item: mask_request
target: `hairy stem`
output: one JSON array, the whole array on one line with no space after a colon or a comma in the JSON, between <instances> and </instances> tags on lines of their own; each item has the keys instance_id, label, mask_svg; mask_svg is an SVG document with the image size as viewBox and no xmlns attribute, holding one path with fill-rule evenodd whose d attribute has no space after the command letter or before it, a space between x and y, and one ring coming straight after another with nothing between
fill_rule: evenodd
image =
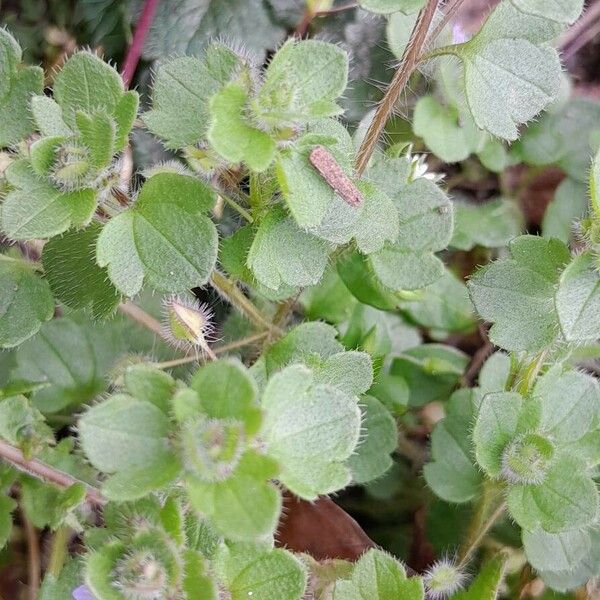
<instances>
[{"instance_id":1,"label":"hairy stem","mask_svg":"<svg viewBox=\"0 0 600 600\"><path fill-rule=\"evenodd\" d=\"M498 503L498 497L503 493L498 488L485 484L481 497L478 502L464 541L459 550L458 559L458 565L460 569L466 565L489 531L506 510L506 503L503 499Z\"/></svg>"},{"instance_id":2,"label":"hairy stem","mask_svg":"<svg viewBox=\"0 0 600 600\"><path fill-rule=\"evenodd\" d=\"M47 482L52 483L60 487L66 488L78 483L83 483L86 487L86 500L92 505L101 506L107 502L98 489L91 486L57 469L48 465L37 459L27 459L23 454L21 450L0 439L0 458L19 470Z\"/></svg>"},{"instance_id":3,"label":"hairy stem","mask_svg":"<svg viewBox=\"0 0 600 600\"><path fill-rule=\"evenodd\" d=\"M428 42L433 42L441 33L461 7L465 0L454 0L451 4L446 10L443 17L431 34L428 39Z\"/></svg>"},{"instance_id":4,"label":"hairy stem","mask_svg":"<svg viewBox=\"0 0 600 600\"><path fill-rule=\"evenodd\" d=\"M72 533L71 528L65 525L61 525L55 532L52 539L52 543L48 565L47 572L58 578L62 570L68 551L68 546Z\"/></svg>"},{"instance_id":5,"label":"hairy stem","mask_svg":"<svg viewBox=\"0 0 600 600\"><path fill-rule=\"evenodd\" d=\"M147 313L137 305L129 301L127 301L120 304L118 308L122 313L165 340L165 336L161 325L159 321Z\"/></svg>"},{"instance_id":6,"label":"hairy stem","mask_svg":"<svg viewBox=\"0 0 600 600\"><path fill-rule=\"evenodd\" d=\"M130 45L127 51L122 68L121 74L125 87L129 87L141 56L144 43L153 21L159 1L160 0L145 0L140 17L136 25L135 31Z\"/></svg>"},{"instance_id":7,"label":"hairy stem","mask_svg":"<svg viewBox=\"0 0 600 600\"><path fill-rule=\"evenodd\" d=\"M259 333L215 348L213 352L217 355L252 344L263 339L269 335L269 331L264 331ZM153 367L160 369L168 369L194 362L199 359L195 356L188 356L181 358L157 363L153 363Z\"/></svg>"},{"instance_id":8,"label":"hairy stem","mask_svg":"<svg viewBox=\"0 0 600 600\"><path fill-rule=\"evenodd\" d=\"M358 152L355 168L358 177L363 174L374 151L388 119L392 114L397 101L401 93L415 69L421 57L422 49L425 41L438 4L438 0L428 0L426 6L421 10L416 24L402 58L400 65L393 78L383 98L378 106L373 119Z\"/></svg>"},{"instance_id":9,"label":"hairy stem","mask_svg":"<svg viewBox=\"0 0 600 600\"><path fill-rule=\"evenodd\" d=\"M274 325L259 311L245 294L239 289L235 283L219 272L214 270L211 276L210 281L211 285L226 299L252 322L258 327L262 329L266 329L278 335L282 333L280 329Z\"/></svg>"},{"instance_id":10,"label":"hairy stem","mask_svg":"<svg viewBox=\"0 0 600 600\"><path fill-rule=\"evenodd\" d=\"M254 220L250 213L228 195L220 192L220 195L223 199L226 204L227 204L237 212L249 223L253 223Z\"/></svg>"},{"instance_id":11,"label":"hairy stem","mask_svg":"<svg viewBox=\"0 0 600 600\"><path fill-rule=\"evenodd\" d=\"M35 600L37 599L41 576L41 558L40 553L38 532L26 515L24 511L21 511L24 530L27 542L27 547L28 551L27 558L28 584L27 596L29 600Z\"/></svg>"}]
</instances>

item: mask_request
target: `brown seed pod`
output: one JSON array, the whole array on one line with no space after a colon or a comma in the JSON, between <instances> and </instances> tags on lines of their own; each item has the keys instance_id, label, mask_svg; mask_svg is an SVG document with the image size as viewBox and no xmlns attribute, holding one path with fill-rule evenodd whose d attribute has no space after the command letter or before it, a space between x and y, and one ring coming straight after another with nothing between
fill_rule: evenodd
<instances>
[{"instance_id":1,"label":"brown seed pod","mask_svg":"<svg viewBox=\"0 0 600 600\"><path fill-rule=\"evenodd\" d=\"M346 174L329 151L324 147L318 144L310 153L309 160L312 165L334 191L345 201L352 206L358 206L363 202L363 197L361 193L352 181Z\"/></svg>"}]
</instances>

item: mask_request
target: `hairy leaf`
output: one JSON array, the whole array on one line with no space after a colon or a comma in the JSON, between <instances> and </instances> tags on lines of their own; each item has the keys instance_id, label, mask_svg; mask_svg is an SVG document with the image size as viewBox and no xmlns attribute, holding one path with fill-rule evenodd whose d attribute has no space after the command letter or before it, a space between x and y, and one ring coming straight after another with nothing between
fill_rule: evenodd
<instances>
[{"instance_id":1,"label":"hairy leaf","mask_svg":"<svg viewBox=\"0 0 600 600\"><path fill-rule=\"evenodd\" d=\"M100 267L107 268L110 279L118 290L125 295L133 296L139 292L144 280L158 290L177 292L206 283L216 261L217 249L217 233L214 225L204 213L212 207L214 198L207 186L191 176L163 172L153 176L145 183L134 206L110 220L99 235L97 243L97 261Z\"/></svg>"},{"instance_id":2,"label":"hairy leaf","mask_svg":"<svg viewBox=\"0 0 600 600\"><path fill-rule=\"evenodd\" d=\"M99 267L96 262L96 242L102 227L95 222L84 229L71 231L49 241L43 248L42 261L50 287L57 299L74 309L90 307L93 318L103 318L113 313L121 297L109 279L107 269Z\"/></svg>"},{"instance_id":3,"label":"hairy leaf","mask_svg":"<svg viewBox=\"0 0 600 600\"><path fill-rule=\"evenodd\" d=\"M0 256L0 348L10 348L18 345L36 333L40 328L43 322L50 320L54 313L54 300L47 282L34 273L32 269L16 260L12 261L8 257Z\"/></svg>"}]
</instances>

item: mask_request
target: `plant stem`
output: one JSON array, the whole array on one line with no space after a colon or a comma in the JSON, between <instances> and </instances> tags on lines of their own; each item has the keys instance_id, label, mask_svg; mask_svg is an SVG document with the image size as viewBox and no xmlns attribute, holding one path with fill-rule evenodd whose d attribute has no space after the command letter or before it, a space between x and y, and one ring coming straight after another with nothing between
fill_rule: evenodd
<instances>
[{"instance_id":1,"label":"plant stem","mask_svg":"<svg viewBox=\"0 0 600 600\"><path fill-rule=\"evenodd\" d=\"M142 308L129 301L127 301L120 304L118 308L121 312L133 320L140 324L160 337L166 339L161 325L159 321L147 313Z\"/></svg>"},{"instance_id":2,"label":"plant stem","mask_svg":"<svg viewBox=\"0 0 600 600\"><path fill-rule=\"evenodd\" d=\"M221 354L229 351L238 348L248 345L265 338L270 334L267 330L262 332L218 347L216 347L213 351L215 355ZM152 366L159 369L168 369L198 361L198 357L194 356L188 356L178 359L156 363L152 363Z\"/></svg>"},{"instance_id":3,"label":"plant stem","mask_svg":"<svg viewBox=\"0 0 600 600\"><path fill-rule=\"evenodd\" d=\"M600 2L591 2L579 20L570 27L562 36L559 41L558 48L565 51L569 45L579 39L584 32L595 24L596 20L600 19Z\"/></svg>"},{"instance_id":4,"label":"plant stem","mask_svg":"<svg viewBox=\"0 0 600 600\"><path fill-rule=\"evenodd\" d=\"M254 305L246 295L239 289L235 283L216 270L214 270L211 276L210 281L211 285L226 299L252 322L258 327L262 329L266 329L278 335L282 333L281 329L272 324Z\"/></svg>"},{"instance_id":5,"label":"plant stem","mask_svg":"<svg viewBox=\"0 0 600 600\"><path fill-rule=\"evenodd\" d=\"M517 374L516 383L517 391L523 396L527 396L537 377L542 367L547 354L547 350L544 350L537 355L531 362L525 364L520 370L518 376Z\"/></svg>"},{"instance_id":6,"label":"plant stem","mask_svg":"<svg viewBox=\"0 0 600 600\"><path fill-rule=\"evenodd\" d=\"M129 87L141 56L143 47L147 34L150 29L155 15L159 0L145 0L140 17L136 25L135 31L130 45L127 51L122 68L121 74L125 87Z\"/></svg>"},{"instance_id":7,"label":"plant stem","mask_svg":"<svg viewBox=\"0 0 600 600\"><path fill-rule=\"evenodd\" d=\"M27 557L28 585L28 596L29 600L35 600L37 599L41 576L41 563L39 543L38 532L26 515L24 511L21 511L23 525L27 542L28 553Z\"/></svg>"},{"instance_id":8,"label":"plant stem","mask_svg":"<svg viewBox=\"0 0 600 600\"><path fill-rule=\"evenodd\" d=\"M354 9L358 7L358 2L350 2L343 5L333 7L329 9L316 11L314 14L314 17L323 17L343 12Z\"/></svg>"},{"instance_id":9,"label":"plant stem","mask_svg":"<svg viewBox=\"0 0 600 600\"><path fill-rule=\"evenodd\" d=\"M237 212L249 223L253 223L254 220L250 213L228 195L224 193L219 193L223 199L225 203L226 203Z\"/></svg>"},{"instance_id":10,"label":"plant stem","mask_svg":"<svg viewBox=\"0 0 600 600\"><path fill-rule=\"evenodd\" d=\"M458 560L458 567L461 568L467 564L472 555L477 549L489 531L504 512L506 508L506 502L502 501L494 507L497 502L497 496L502 493L497 487L493 487L489 484L484 484L484 488L481 497L478 502L466 536L459 551Z\"/></svg>"},{"instance_id":11,"label":"plant stem","mask_svg":"<svg viewBox=\"0 0 600 600\"><path fill-rule=\"evenodd\" d=\"M83 483L86 487L86 500L91 504L98 506L104 505L107 502L98 489L83 482L36 459L27 459L23 454L21 450L0 439L0 458L8 462L14 467L21 471L45 481L52 483L60 487L66 488L77 483Z\"/></svg>"},{"instance_id":12,"label":"plant stem","mask_svg":"<svg viewBox=\"0 0 600 600\"><path fill-rule=\"evenodd\" d=\"M428 40L429 43L433 42L438 37L454 16L460 8L464 1L465 0L455 0L447 9L442 19L435 28L429 37Z\"/></svg>"},{"instance_id":13,"label":"plant stem","mask_svg":"<svg viewBox=\"0 0 600 600\"><path fill-rule=\"evenodd\" d=\"M392 113L401 93L418 64L425 41L438 4L438 0L429 0L420 13L399 66L383 98L378 106L374 117L359 150L355 167L357 177L363 174L374 151L388 119Z\"/></svg>"},{"instance_id":14,"label":"plant stem","mask_svg":"<svg viewBox=\"0 0 600 600\"><path fill-rule=\"evenodd\" d=\"M71 528L65 525L61 525L55 532L53 537L47 572L58 578L61 572L67 555L68 547L72 532Z\"/></svg>"}]
</instances>

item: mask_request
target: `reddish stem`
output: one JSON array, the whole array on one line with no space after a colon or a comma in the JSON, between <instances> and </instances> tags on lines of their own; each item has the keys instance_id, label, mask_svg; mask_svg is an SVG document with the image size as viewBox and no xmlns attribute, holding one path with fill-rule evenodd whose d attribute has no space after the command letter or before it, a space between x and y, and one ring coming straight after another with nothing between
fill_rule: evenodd
<instances>
[{"instance_id":1,"label":"reddish stem","mask_svg":"<svg viewBox=\"0 0 600 600\"><path fill-rule=\"evenodd\" d=\"M125 57L121 72L121 74L125 87L129 87L139 62L146 37L151 26L155 15L159 0L145 0L141 14L136 26L132 40Z\"/></svg>"}]
</instances>

